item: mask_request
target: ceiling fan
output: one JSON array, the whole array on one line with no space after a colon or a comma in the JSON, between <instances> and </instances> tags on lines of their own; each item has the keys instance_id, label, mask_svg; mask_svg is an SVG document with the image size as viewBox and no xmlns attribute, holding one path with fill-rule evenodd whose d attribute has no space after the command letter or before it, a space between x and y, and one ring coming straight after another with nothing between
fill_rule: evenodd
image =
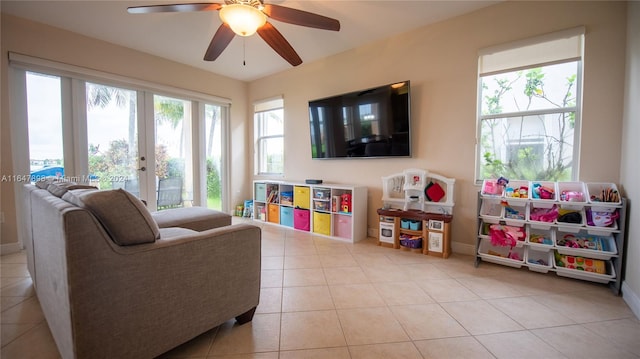
<instances>
[{"instance_id":1,"label":"ceiling fan","mask_svg":"<svg viewBox=\"0 0 640 359\"><path fill-rule=\"evenodd\" d=\"M291 24L320 29L335 31L340 31L340 24L338 20L308 12L274 4L264 4L262 0L225 0L224 3L191 3L138 6L128 7L128 12L134 14L173 12L212 11L218 10L222 23L213 37L203 59L210 62L216 60L232 40L236 34L240 36L250 36L257 32L260 37L284 59L294 66L300 65L302 61L298 54L284 37L267 19L268 18Z\"/></svg>"}]
</instances>

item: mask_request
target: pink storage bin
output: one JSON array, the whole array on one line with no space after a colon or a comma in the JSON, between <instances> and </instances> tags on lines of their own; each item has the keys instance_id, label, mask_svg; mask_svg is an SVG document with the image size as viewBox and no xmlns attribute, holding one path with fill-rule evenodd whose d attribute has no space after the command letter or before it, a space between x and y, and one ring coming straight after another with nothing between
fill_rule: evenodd
<instances>
[{"instance_id":1,"label":"pink storage bin","mask_svg":"<svg viewBox=\"0 0 640 359\"><path fill-rule=\"evenodd\" d=\"M348 239L352 238L351 232L352 222L352 217L344 215L336 215L334 218L334 235L343 238Z\"/></svg>"},{"instance_id":2,"label":"pink storage bin","mask_svg":"<svg viewBox=\"0 0 640 359\"><path fill-rule=\"evenodd\" d=\"M306 231L310 231L310 211L305 209L300 209L296 208L295 210L294 208L294 228L297 229Z\"/></svg>"}]
</instances>

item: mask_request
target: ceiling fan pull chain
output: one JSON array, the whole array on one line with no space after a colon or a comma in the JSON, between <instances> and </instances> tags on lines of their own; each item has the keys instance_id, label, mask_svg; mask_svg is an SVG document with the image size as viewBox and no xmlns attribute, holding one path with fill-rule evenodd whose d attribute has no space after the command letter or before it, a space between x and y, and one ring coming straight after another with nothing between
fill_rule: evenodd
<instances>
[{"instance_id":1,"label":"ceiling fan pull chain","mask_svg":"<svg viewBox=\"0 0 640 359\"><path fill-rule=\"evenodd\" d=\"M243 37L243 66L246 66L246 37Z\"/></svg>"}]
</instances>

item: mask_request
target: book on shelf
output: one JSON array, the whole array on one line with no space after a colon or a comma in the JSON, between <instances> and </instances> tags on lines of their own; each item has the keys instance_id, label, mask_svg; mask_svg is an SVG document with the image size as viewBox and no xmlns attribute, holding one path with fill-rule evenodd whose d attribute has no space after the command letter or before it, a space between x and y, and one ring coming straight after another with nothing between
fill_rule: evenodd
<instances>
[{"instance_id":1,"label":"book on shelf","mask_svg":"<svg viewBox=\"0 0 640 359\"><path fill-rule=\"evenodd\" d=\"M270 190L267 201L269 203L277 203L278 199L278 191L276 190L272 190L271 192Z\"/></svg>"}]
</instances>

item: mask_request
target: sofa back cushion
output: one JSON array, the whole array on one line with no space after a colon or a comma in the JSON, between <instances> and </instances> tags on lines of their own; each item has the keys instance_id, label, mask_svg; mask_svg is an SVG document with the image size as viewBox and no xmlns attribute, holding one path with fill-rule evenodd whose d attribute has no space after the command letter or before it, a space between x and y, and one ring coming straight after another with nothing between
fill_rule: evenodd
<instances>
[{"instance_id":1,"label":"sofa back cushion","mask_svg":"<svg viewBox=\"0 0 640 359\"><path fill-rule=\"evenodd\" d=\"M63 182L66 180L65 179L61 177L50 176L46 177L38 178L35 182L35 186L40 189L44 189L46 190L51 183Z\"/></svg>"},{"instance_id":2,"label":"sofa back cushion","mask_svg":"<svg viewBox=\"0 0 640 359\"><path fill-rule=\"evenodd\" d=\"M57 182L53 182L48 185L46 189L52 194L60 198L62 198L66 192L70 190L85 189L90 189L97 190L98 188L94 186L86 185L79 184L75 182L59 181Z\"/></svg>"},{"instance_id":3,"label":"sofa back cushion","mask_svg":"<svg viewBox=\"0 0 640 359\"><path fill-rule=\"evenodd\" d=\"M158 225L140 199L123 189L94 191L81 189L67 192L63 197L66 201L88 210L98 219L116 244L125 246L146 243L151 243L160 238L160 231Z\"/></svg>"}]
</instances>

